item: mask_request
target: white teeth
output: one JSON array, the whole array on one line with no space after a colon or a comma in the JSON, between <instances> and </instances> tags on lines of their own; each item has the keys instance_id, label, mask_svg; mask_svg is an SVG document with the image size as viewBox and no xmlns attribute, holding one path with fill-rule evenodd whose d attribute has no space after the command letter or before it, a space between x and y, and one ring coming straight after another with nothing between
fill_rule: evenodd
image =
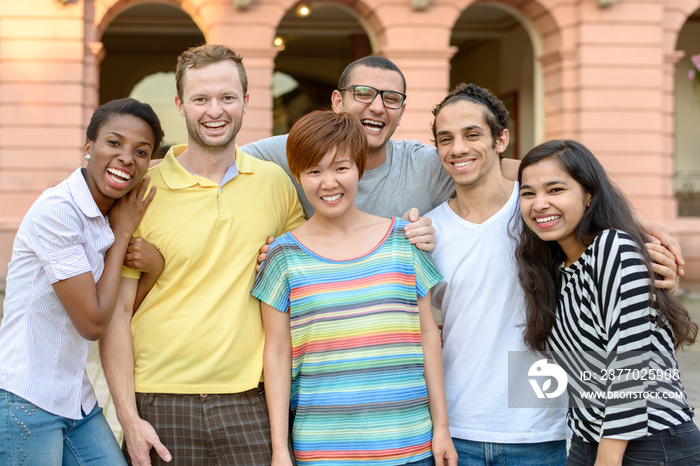
<instances>
[{"instance_id":1,"label":"white teeth","mask_svg":"<svg viewBox=\"0 0 700 466\"><path fill-rule=\"evenodd\" d=\"M131 179L131 175L127 173L117 169L113 168L107 168L107 171L111 174L117 177L121 178L125 180L129 180Z\"/></svg>"},{"instance_id":2,"label":"white teeth","mask_svg":"<svg viewBox=\"0 0 700 466\"><path fill-rule=\"evenodd\" d=\"M464 167L474 162L474 160L467 160L469 161L459 162L455 162L454 165L456 167Z\"/></svg>"},{"instance_id":3,"label":"white teeth","mask_svg":"<svg viewBox=\"0 0 700 466\"><path fill-rule=\"evenodd\" d=\"M211 129L217 129L222 127L226 125L226 122L214 122L210 123L205 123L204 126Z\"/></svg>"},{"instance_id":4,"label":"white teeth","mask_svg":"<svg viewBox=\"0 0 700 466\"><path fill-rule=\"evenodd\" d=\"M384 123L369 119L362 119L361 122L364 126L372 131L376 132L380 132L384 126Z\"/></svg>"},{"instance_id":5,"label":"white teeth","mask_svg":"<svg viewBox=\"0 0 700 466\"><path fill-rule=\"evenodd\" d=\"M321 199L325 201L330 202L337 200L341 198L342 194L335 194L337 195L329 196L321 196Z\"/></svg>"},{"instance_id":6,"label":"white teeth","mask_svg":"<svg viewBox=\"0 0 700 466\"><path fill-rule=\"evenodd\" d=\"M551 222L561 218L561 216L555 215L551 216L545 217L535 219L536 223L540 224L545 223Z\"/></svg>"}]
</instances>

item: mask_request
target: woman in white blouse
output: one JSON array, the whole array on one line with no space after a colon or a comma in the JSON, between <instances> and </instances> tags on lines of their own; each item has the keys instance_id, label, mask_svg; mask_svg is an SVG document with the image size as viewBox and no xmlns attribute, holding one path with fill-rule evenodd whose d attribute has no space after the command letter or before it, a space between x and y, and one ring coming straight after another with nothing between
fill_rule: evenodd
<instances>
[{"instance_id":1,"label":"woman in white blouse","mask_svg":"<svg viewBox=\"0 0 700 466\"><path fill-rule=\"evenodd\" d=\"M524 157L519 170L520 204L523 221L516 255L521 283L525 292L527 315L524 340L534 350L550 350L553 358L567 372L569 401L568 423L574 434L566 465L700 465L700 433L692 420L693 410L687 403L674 351L695 341L698 328L682 305L667 291L656 287L652 262L662 250L652 245L645 247L646 238L628 201L610 181L601 165L589 150L575 140L548 141L534 148Z\"/></svg>"},{"instance_id":2,"label":"woman in white blouse","mask_svg":"<svg viewBox=\"0 0 700 466\"><path fill-rule=\"evenodd\" d=\"M91 341L98 340L108 326L116 305L122 266L131 236L156 192L154 187L147 193L148 180L143 180L152 154L158 150L163 134L158 117L149 105L130 99L120 99L104 104L95 111L87 128L84 147L87 166L74 171L70 177L42 194L28 211L17 232L8 271L4 316L0 329L0 464L67 465L121 465L125 463L116 441L99 407L85 370Z\"/></svg>"}]
</instances>

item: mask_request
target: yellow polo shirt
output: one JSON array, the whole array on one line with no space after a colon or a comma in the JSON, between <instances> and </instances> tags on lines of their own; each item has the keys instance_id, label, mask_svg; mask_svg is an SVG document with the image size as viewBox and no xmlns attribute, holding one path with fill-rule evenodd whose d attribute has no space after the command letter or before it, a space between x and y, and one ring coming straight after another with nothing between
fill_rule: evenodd
<instances>
[{"instance_id":1,"label":"yellow polo shirt","mask_svg":"<svg viewBox=\"0 0 700 466\"><path fill-rule=\"evenodd\" d=\"M183 145L171 148L163 161L149 171L152 185L157 186L157 192L136 233L155 245L165 258L165 269L133 318L131 327L134 342L135 388L140 393L237 393L256 387L262 375L263 330L259 302L249 294L256 275L255 268L258 252L268 236L277 236L303 223L303 211L289 177L277 164L258 160L236 148L237 175L222 186L186 171L175 158L187 148Z\"/></svg>"}]
</instances>

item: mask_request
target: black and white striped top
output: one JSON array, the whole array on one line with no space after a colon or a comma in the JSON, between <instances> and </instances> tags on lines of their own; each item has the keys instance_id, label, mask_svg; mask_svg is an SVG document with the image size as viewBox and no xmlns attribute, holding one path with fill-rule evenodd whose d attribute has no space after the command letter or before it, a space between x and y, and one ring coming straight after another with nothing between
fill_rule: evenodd
<instances>
[{"instance_id":1,"label":"black and white striped top","mask_svg":"<svg viewBox=\"0 0 700 466\"><path fill-rule=\"evenodd\" d=\"M589 442L599 442L602 437L629 440L654 434L692 419L693 413L688 404L680 379L674 351L674 338L670 325L657 326L658 311L650 306L650 277L638 247L627 233L607 229L600 234L577 261L569 267L562 267L557 317L549 341L553 357L567 372L570 404L568 422L574 434Z\"/></svg>"}]
</instances>

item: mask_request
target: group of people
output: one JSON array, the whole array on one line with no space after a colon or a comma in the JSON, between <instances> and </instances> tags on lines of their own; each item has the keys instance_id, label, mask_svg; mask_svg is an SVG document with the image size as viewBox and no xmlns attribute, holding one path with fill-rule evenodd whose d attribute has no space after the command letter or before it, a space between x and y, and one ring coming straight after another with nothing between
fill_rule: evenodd
<instances>
[{"instance_id":1,"label":"group of people","mask_svg":"<svg viewBox=\"0 0 700 466\"><path fill-rule=\"evenodd\" d=\"M406 107L406 82L400 69L388 59L370 55L347 66L331 98L332 110L316 110L298 120L288 134L237 147L235 142L248 106L247 78L241 57L224 45L202 45L178 56L175 103L187 126L189 144L171 147L162 162L145 173L164 136L152 108L129 98L110 102L97 109L86 131L86 166L36 200L19 228L9 268L0 341L0 464L191 465L575 465L700 464L700 436L680 380L673 350L694 343L698 328L673 296L680 253L665 232L638 218L590 151L576 141L550 141L531 150L520 163L501 159L509 141L507 109L495 95L473 84L458 86L433 109L433 146L391 139ZM553 358L569 375L568 393L544 407L513 407L512 393L532 390L527 367L511 368L513 354ZM121 452L98 406L84 370L91 340L99 340L101 360L125 438ZM613 376L575 381L573 376L591 368L581 363L590 353ZM645 392L642 401L615 397L587 401L581 394L586 388L618 393ZM617 381L613 375L619 370L653 370L661 377ZM441 311L442 337L433 317L432 306ZM645 231L662 239L649 243Z\"/></svg>"}]
</instances>

